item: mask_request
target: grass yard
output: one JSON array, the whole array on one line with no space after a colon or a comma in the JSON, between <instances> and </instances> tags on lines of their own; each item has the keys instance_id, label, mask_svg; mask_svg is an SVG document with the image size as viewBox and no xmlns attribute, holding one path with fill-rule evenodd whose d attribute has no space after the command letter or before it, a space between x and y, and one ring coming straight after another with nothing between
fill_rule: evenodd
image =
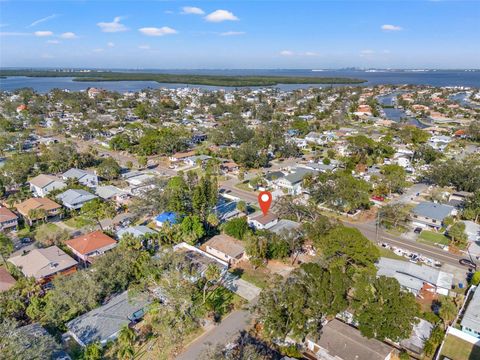
<instances>
[{"instance_id":1,"label":"grass yard","mask_svg":"<svg viewBox=\"0 0 480 360\"><path fill-rule=\"evenodd\" d=\"M446 339L445 343L442 349L442 357L440 358L447 357L456 360L467 360L480 359L480 347L469 343L459 338L452 335L448 335Z\"/></svg>"},{"instance_id":2,"label":"grass yard","mask_svg":"<svg viewBox=\"0 0 480 360\"><path fill-rule=\"evenodd\" d=\"M269 285L271 276L265 272L268 270L260 268L255 270L250 267L242 267L241 269L239 268L233 270L232 272L239 275L241 279L242 279L262 289Z\"/></svg>"},{"instance_id":3,"label":"grass yard","mask_svg":"<svg viewBox=\"0 0 480 360\"><path fill-rule=\"evenodd\" d=\"M95 222L91 220L85 218L81 216L77 216L64 221L64 223L68 226L77 229L78 229L82 228L86 226L90 226L95 225Z\"/></svg>"},{"instance_id":4,"label":"grass yard","mask_svg":"<svg viewBox=\"0 0 480 360\"><path fill-rule=\"evenodd\" d=\"M445 245L449 245L450 241L446 236L440 233L433 232L431 231L425 230L420 233L420 234L417 240L423 243L432 244L438 243L439 244Z\"/></svg>"},{"instance_id":5,"label":"grass yard","mask_svg":"<svg viewBox=\"0 0 480 360\"><path fill-rule=\"evenodd\" d=\"M254 192L254 190L248 186L249 182L247 181L246 181L233 185L237 188L241 190L252 192Z\"/></svg>"},{"instance_id":6,"label":"grass yard","mask_svg":"<svg viewBox=\"0 0 480 360\"><path fill-rule=\"evenodd\" d=\"M378 248L380 252L380 256L382 257L399 260L408 261L405 257L397 255L393 251L380 246Z\"/></svg>"}]
</instances>

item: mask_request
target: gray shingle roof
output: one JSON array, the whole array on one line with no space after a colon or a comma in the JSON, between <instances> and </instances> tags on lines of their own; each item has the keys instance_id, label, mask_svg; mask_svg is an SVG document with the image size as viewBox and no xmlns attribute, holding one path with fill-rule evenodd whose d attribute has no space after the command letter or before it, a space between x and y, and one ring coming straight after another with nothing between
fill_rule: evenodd
<instances>
[{"instance_id":1,"label":"gray shingle roof","mask_svg":"<svg viewBox=\"0 0 480 360\"><path fill-rule=\"evenodd\" d=\"M390 259L381 257L376 265L378 269L377 275L396 278L402 286L419 291L423 286L424 281L440 288L450 290L453 282L453 274L444 272L425 265L417 265L413 263L400 260Z\"/></svg>"},{"instance_id":2,"label":"gray shingle roof","mask_svg":"<svg viewBox=\"0 0 480 360\"><path fill-rule=\"evenodd\" d=\"M60 194L56 197L57 199L62 201L65 204L77 204L79 203L88 201L97 198L97 196L92 194L89 192L85 190L81 189L70 189Z\"/></svg>"},{"instance_id":3,"label":"gray shingle roof","mask_svg":"<svg viewBox=\"0 0 480 360\"><path fill-rule=\"evenodd\" d=\"M147 234L156 234L157 232L153 230L146 226L140 225L138 226L132 226L124 229L120 229L117 233L117 235L120 239L123 235L127 234L131 234L135 237L142 237L146 235Z\"/></svg>"},{"instance_id":4,"label":"gray shingle roof","mask_svg":"<svg viewBox=\"0 0 480 360\"><path fill-rule=\"evenodd\" d=\"M95 309L70 321L66 325L70 332L85 345L98 341L105 343L108 339L114 339L123 326L128 324L137 317L133 314L141 313L138 315L144 316L142 311L149 303L147 297L143 294L132 299L129 299L127 290L121 294L114 297L106 304Z\"/></svg>"},{"instance_id":5,"label":"gray shingle roof","mask_svg":"<svg viewBox=\"0 0 480 360\"><path fill-rule=\"evenodd\" d=\"M361 335L359 330L336 319L334 319L322 328L321 333L320 340L315 342L320 346L327 351L328 355L320 358L329 358L328 356L346 360L385 360L389 354L393 351L393 348L386 344L375 339L369 339Z\"/></svg>"},{"instance_id":6,"label":"gray shingle roof","mask_svg":"<svg viewBox=\"0 0 480 360\"><path fill-rule=\"evenodd\" d=\"M62 175L62 177L67 178L74 178L79 179L86 175L93 174L93 172L91 172L84 170L75 168L71 168Z\"/></svg>"},{"instance_id":7,"label":"gray shingle roof","mask_svg":"<svg viewBox=\"0 0 480 360\"><path fill-rule=\"evenodd\" d=\"M462 320L460 326L469 328L478 332L480 331L480 292L479 287L477 287L471 300L468 305Z\"/></svg>"},{"instance_id":8,"label":"gray shingle roof","mask_svg":"<svg viewBox=\"0 0 480 360\"><path fill-rule=\"evenodd\" d=\"M414 214L433 219L440 221L443 221L447 216L451 215L452 211L454 210L454 206L444 205L440 204L431 202L420 202L412 211Z\"/></svg>"}]
</instances>

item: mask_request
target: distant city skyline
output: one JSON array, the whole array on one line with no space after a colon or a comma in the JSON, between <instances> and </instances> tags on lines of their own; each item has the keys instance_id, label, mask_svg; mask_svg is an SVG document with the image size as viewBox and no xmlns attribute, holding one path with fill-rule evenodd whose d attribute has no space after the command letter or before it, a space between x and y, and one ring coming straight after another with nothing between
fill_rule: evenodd
<instances>
[{"instance_id":1,"label":"distant city skyline","mask_svg":"<svg viewBox=\"0 0 480 360\"><path fill-rule=\"evenodd\" d=\"M15 1L1 0L0 5L0 67L100 68L117 69L310 69L334 69L350 67L367 68L421 68L444 69L480 68L480 21L480 4L476 1L430 1L426 0L398 1L260 1L147 1L137 2L115 1Z\"/></svg>"}]
</instances>

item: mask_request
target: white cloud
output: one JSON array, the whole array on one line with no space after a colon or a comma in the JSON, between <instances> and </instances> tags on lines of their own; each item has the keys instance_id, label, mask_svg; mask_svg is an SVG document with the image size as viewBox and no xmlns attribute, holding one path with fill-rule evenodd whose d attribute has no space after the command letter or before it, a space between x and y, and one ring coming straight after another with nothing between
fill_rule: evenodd
<instances>
[{"instance_id":1,"label":"white cloud","mask_svg":"<svg viewBox=\"0 0 480 360\"><path fill-rule=\"evenodd\" d=\"M112 42L108 42L107 45L107 46L111 48L115 46L116 45Z\"/></svg>"},{"instance_id":2,"label":"white cloud","mask_svg":"<svg viewBox=\"0 0 480 360\"><path fill-rule=\"evenodd\" d=\"M182 14L189 14L200 15L204 15L205 13L201 8L189 6L184 6L186 7L182 7Z\"/></svg>"},{"instance_id":3,"label":"white cloud","mask_svg":"<svg viewBox=\"0 0 480 360\"><path fill-rule=\"evenodd\" d=\"M319 56L319 54L315 52L309 51L306 52L302 55L306 56L311 57Z\"/></svg>"},{"instance_id":4,"label":"white cloud","mask_svg":"<svg viewBox=\"0 0 480 360\"><path fill-rule=\"evenodd\" d=\"M223 32L219 34L222 36L237 36L246 34L246 32L240 31L226 31L228 32Z\"/></svg>"},{"instance_id":5,"label":"white cloud","mask_svg":"<svg viewBox=\"0 0 480 360\"><path fill-rule=\"evenodd\" d=\"M61 42L58 40L47 40L47 43L50 44L58 44Z\"/></svg>"},{"instance_id":6,"label":"white cloud","mask_svg":"<svg viewBox=\"0 0 480 360\"><path fill-rule=\"evenodd\" d=\"M371 57L376 54L376 51L369 49L364 49L366 50L361 50L360 53L360 57L368 58Z\"/></svg>"},{"instance_id":7,"label":"white cloud","mask_svg":"<svg viewBox=\"0 0 480 360\"><path fill-rule=\"evenodd\" d=\"M232 12L226 10L222 10L220 9L208 14L205 18L206 20L210 22L234 21L239 20Z\"/></svg>"},{"instance_id":8,"label":"white cloud","mask_svg":"<svg viewBox=\"0 0 480 360\"><path fill-rule=\"evenodd\" d=\"M138 29L142 34L149 36L161 36L173 34L176 34L177 32L175 29L165 26L160 28L152 27L146 27Z\"/></svg>"},{"instance_id":9,"label":"white cloud","mask_svg":"<svg viewBox=\"0 0 480 360\"><path fill-rule=\"evenodd\" d=\"M150 46L145 44L146 45L139 45L138 48L144 50L148 50L152 48Z\"/></svg>"},{"instance_id":10,"label":"white cloud","mask_svg":"<svg viewBox=\"0 0 480 360\"><path fill-rule=\"evenodd\" d=\"M92 50L94 51L92 52L100 53L104 51L104 49L102 48L97 48Z\"/></svg>"},{"instance_id":11,"label":"white cloud","mask_svg":"<svg viewBox=\"0 0 480 360\"><path fill-rule=\"evenodd\" d=\"M59 15L55 14L52 14L52 15L39 19L33 22L28 26L26 27L33 27L39 24L53 19L57 17Z\"/></svg>"},{"instance_id":12,"label":"white cloud","mask_svg":"<svg viewBox=\"0 0 480 360\"><path fill-rule=\"evenodd\" d=\"M27 36L32 35L31 33L21 32L0 32L0 36Z\"/></svg>"},{"instance_id":13,"label":"white cloud","mask_svg":"<svg viewBox=\"0 0 480 360\"><path fill-rule=\"evenodd\" d=\"M112 22L101 22L97 23L97 26L99 26L103 32L107 32L111 33L118 32L122 32L128 30L128 29L124 24L120 23L120 22L122 18L118 16L117 15Z\"/></svg>"},{"instance_id":14,"label":"white cloud","mask_svg":"<svg viewBox=\"0 0 480 360\"><path fill-rule=\"evenodd\" d=\"M33 33L35 34L34 35L38 37L46 37L54 35L52 31L37 31Z\"/></svg>"},{"instance_id":15,"label":"white cloud","mask_svg":"<svg viewBox=\"0 0 480 360\"><path fill-rule=\"evenodd\" d=\"M280 52L280 55L283 56L291 56L295 55L293 51L289 50L284 50Z\"/></svg>"},{"instance_id":16,"label":"white cloud","mask_svg":"<svg viewBox=\"0 0 480 360\"><path fill-rule=\"evenodd\" d=\"M71 32L65 32L60 35L61 38L66 39L74 39L78 37L75 33Z\"/></svg>"},{"instance_id":17,"label":"white cloud","mask_svg":"<svg viewBox=\"0 0 480 360\"><path fill-rule=\"evenodd\" d=\"M402 27L394 25L388 24L386 24L381 26L381 29L385 31L401 31L402 29Z\"/></svg>"}]
</instances>

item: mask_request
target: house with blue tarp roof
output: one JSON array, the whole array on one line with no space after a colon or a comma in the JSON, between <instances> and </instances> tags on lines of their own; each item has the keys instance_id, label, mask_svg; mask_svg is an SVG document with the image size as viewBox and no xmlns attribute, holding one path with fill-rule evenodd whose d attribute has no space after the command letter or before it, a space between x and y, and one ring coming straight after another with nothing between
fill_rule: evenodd
<instances>
[{"instance_id":1,"label":"house with blue tarp roof","mask_svg":"<svg viewBox=\"0 0 480 360\"><path fill-rule=\"evenodd\" d=\"M161 228L163 225L167 223L171 225L178 224L181 220L181 218L177 213L173 212L164 212L160 214L155 218L156 225Z\"/></svg>"}]
</instances>

